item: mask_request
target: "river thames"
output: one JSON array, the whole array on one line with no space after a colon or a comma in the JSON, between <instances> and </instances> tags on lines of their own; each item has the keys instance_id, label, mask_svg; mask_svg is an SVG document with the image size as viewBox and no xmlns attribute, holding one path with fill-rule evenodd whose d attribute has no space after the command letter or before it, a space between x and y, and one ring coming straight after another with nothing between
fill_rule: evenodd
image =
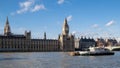
<instances>
[{"instance_id":1,"label":"river thames","mask_svg":"<svg viewBox=\"0 0 120 68\"><path fill-rule=\"evenodd\" d=\"M0 53L0 68L120 68L120 52L115 52L115 55L107 56L71 56L66 53L62 52L30 52L20 53L14 52L16 53Z\"/></svg>"}]
</instances>

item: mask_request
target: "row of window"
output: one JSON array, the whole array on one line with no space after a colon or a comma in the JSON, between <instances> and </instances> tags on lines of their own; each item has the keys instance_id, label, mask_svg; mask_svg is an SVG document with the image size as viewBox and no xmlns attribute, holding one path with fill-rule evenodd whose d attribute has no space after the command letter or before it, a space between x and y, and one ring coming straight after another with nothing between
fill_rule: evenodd
<instances>
[{"instance_id":1,"label":"row of window","mask_svg":"<svg viewBox=\"0 0 120 68\"><path fill-rule=\"evenodd\" d=\"M15 44L16 45L20 44L19 45L32 44L30 43L37 45L58 45L58 41L32 41L32 42L28 40L18 40L20 41L16 40L1 40L0 43L1 45L5 45L9 44L14 45Z\"/></svg>"},{"instance_id":2,"label":"row of window","mask_svg":"<svg viewBox=\"0 0 120 68\"><path fill-rule=\"evenodd\" d=\"M53 45L49 46L39 46L33 45L35 46L28 46L18 45L12 46L14 45L3 45L5 46L0 46L0 48L15 49L22 50L30 49L31 50L59 50L59 46L51 46Z\"/></svg>"},{"instance_id":3,"label":"row of window","mask_svg":"<svg viewBox=\"0 0 120 68\"><path fill-rule=\"evenodd\" d=\"M39 44L43 45L41 44L45 45L49 45L49 44L53 45L57 45L58 43L58 41L47 41L43 40L45 41L41 40L43 41L32 41L32 44Z\"/></svg>"}]
</instances>

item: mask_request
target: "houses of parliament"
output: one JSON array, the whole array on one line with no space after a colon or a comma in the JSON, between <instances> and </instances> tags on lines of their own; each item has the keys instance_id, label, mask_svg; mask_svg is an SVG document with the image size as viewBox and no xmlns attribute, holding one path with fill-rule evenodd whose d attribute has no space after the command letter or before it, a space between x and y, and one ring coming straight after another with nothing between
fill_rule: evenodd
<instances>
[{"instance_id":1,"label":"houses of parliament","mask_svg":"<svg viewBox=\"0 0 120 68\"><path fill-rule=\"evenodd\" d=\"M4 28L4 34L0 34L0 52L32 52L36 51L41 52L45 52L60 51L66 51L64 52L69 51L73 51L75 50L74 43L74 37L73 35L69 35L69 26L67 22L67 19L64 20L64 23L62 28L62 32L59 36L58 34L58 39L47 39L46 37L46 33L44 33L44 39L32 39L31 36L31 32L29 31L25 31L25 33L21 35L17 34L13 34L11 31L11 29L9 23L8 17L7 16L6 22Z\"/></svg>"}]
</instances>

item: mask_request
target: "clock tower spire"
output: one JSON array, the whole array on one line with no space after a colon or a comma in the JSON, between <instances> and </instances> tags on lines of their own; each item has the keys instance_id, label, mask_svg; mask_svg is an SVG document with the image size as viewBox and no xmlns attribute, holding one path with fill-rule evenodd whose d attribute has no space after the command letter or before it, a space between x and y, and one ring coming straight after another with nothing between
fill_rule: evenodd
<instances>
[{"instance_id":1,"label":"clock tower spire","mask_svg":"<svg viewBox=\"0 0 120 68\"><path fill-rule=\"evenodd\" d=\"M62 33L64 35L68 35L69 33L69 26L67 22L67 19L65 18L63 26Z\"/></svg>"},{"instance_id":2,"label":"clock tower spire","mask_svg":"<svg viewBox=\"0 0 120 68\"><path fill-rule=\"evenodd\" d=\"M11 30L9 24L8 18L7 16L6 23L4 29L4 35L7 36L11 34Z\"/></svg>"}]
</instances>

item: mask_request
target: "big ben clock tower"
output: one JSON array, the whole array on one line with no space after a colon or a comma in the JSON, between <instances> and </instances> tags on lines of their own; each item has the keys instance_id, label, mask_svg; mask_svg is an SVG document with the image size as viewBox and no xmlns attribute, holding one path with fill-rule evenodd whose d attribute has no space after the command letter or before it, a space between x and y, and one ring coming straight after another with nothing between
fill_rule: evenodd
<instances>
[{"instance_id":1,"label":"big ben clock tower","mask_svg":"<svg viewBox=\"0 0 120 68\"><path fill-rule=\"evenodd\" d=\"M74 45L74 36L73 35L69 35L69 26L67 22L67 19L65 18L62 30L62 33L59 38L60 46L61 50L64 51L74 51L75 50Z\"/></svg>"}]
</instances>

